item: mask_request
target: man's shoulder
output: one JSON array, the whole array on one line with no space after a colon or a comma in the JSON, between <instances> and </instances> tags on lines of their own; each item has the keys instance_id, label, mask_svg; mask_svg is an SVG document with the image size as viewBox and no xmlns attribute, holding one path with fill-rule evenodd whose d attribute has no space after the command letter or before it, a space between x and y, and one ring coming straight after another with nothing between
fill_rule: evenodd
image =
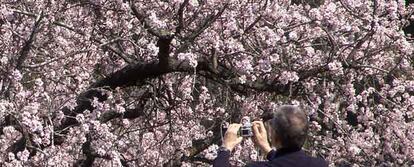
<instances>
[{"instance_id":1,"label":"man's shoulder","mask_svg":"<svg viewBox=\"0 0 414 167\"><path fill-rule=\"evenodd\" d=\"M270 167L272 166L270 162L271 161L253 161L246 165L246 167Z\"/></svg>"},{"instance_id":2,"label":"man's shoulder","mask_svg":"<svg viewBox=\"0 0 414 167\"><path fill-rule=\"evenodd\" d=\"M314 157L302 154L303 155L297 155L292 154L290 155L284 156L273 159L270 161L255 161L250 163L245 166L249 167L328 167L328 163L322 158L318 157Z\"/></svg>"},{"instance_id":3,"label":"man's shoulder","mask_svg":"<svg viewBox=\"0 0 414 167\"><path fill-rule=\"evenodd\" d=\"M309 161L305 161L299 162L301 161L287 162L274 161L258 162L252 162L246 165L246 167L328 167L328 163L325 160L321 159L318 158L317 160Z\"/></svg>"},{"instance_id":4,"label":"man's shoulder","mask_svg":"<svg viewBox=\"0 0 414 167\"><path fill-rule=\"evenodd\" d=\"M304 153L303 153L306 157L308 160L307 162L313 165L314 166L323 167L327 167L328 165L327 161L324 158L320 157L315 157L308 155Z\"/></svg>"},{"instance_id":5,"label":"man's shoulder","mask_svg":"<svg viewBox=\"0 0 414 167\"><path fill-rule=\"evenodd\" d=\"M328 162L324 159L320 157L310 157L311 159L310 161L313 166L324 167L328 167Z\"/></svg>"},{"instance_id":6,"label":"man's shoulder","mask_svg":"<svg viewBox=\"0 0 414 167\"><path fill-rule=\"evenodd\" d=\"M328 167L328 165L327 161L323 158L319 157L315 157L307 155L307 154L302 151L296 154L286 155L288 156L281 157L278 159L274 159L273 161L282 163L283 164L297 164L292 166L300 166L319 167ZM286 165L289 166L291 165Z\"/></svg>"}]
</instances>

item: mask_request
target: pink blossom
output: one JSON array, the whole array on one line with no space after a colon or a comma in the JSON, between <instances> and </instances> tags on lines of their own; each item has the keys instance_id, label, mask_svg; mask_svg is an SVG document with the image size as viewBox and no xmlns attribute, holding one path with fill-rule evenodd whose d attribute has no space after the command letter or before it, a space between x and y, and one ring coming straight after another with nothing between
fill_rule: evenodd
<instances>
[{"instance_id":1,"label":"pink blossom","mask_svg":"<svg viewBox=\"0 0 414 167\"><path fill-rule=\"evenodd\" d=\"M11 77L11 78L17 81L20 81L22 79L22 75L20 71L18 70L14 70L13 72L12 70Z\"/></svg>"},{"instance_id":2,"label":"pink blossom","mask_svg":"<svg viewBox=\"0 0 414 167\"><path fill-rule=\"evenodd\" d=\"M286 84L290 82L297 82L299 78L296 72L284 71L283 71L280 76L279 79L282 84Z\"/></svg>"},{"instance_id":3,"label":"pink blossom","mask_svg":"<svg viewBox=\"0 0 414 167\"><path fill-rule=\"evenodd\" d=\"M194 68L196 67L198 63L197 60L197 55L190 53L180 53L179 55L178 53L178 58L179 60L188 61L190 66Z\"/></svg>"},{"instance_id":4,"label":"pink blossom","mask_svg":"<svg viewBox=\"0 0 414 167\"><path fill-rule=\"evenodd\" d=\"M413 16L413 5L407 5L402 1L379 1L347 0L337 1L327 0L318 7L302 3L294 4L289 0L275 1L246 1L190 0L157 1L152 0L133 2L92 0L88 3L74 3L67 1L34 2L18 1L0 3L1 40L0 75L0 122L3 132L0 136L0 164L7 166L75 166L85 160L88 153L81 147L90 143L91 154L101 156L94 159L92 166L121 166L124 161L130 166L167 166L178 157L185 156L180 163L184 166L205 166L210 164L197 161L187 161L199 157L214 159L217 155L218 143L209 141L218 134L216 125L233 118L247 116L254 120L258 119L262 113L261 107L270 103L274 107L283 104L301 105L309 114L311 124L306 149L316 156L321 156L329 161L332 167L346 160L358 166L373 164L379 166L407 166L414 156L413 131L414 87L412 61L413 46L409 34L403 31ZM231 158L232 166L241 166L260 157L251 140L247 139L237 147ZM21 139L30 144L18 149L11 148ZM160 57L167 58L168 67L160 66ZM200 147L199 142L209 142Z\"/></svg>"},{"instance_id":5,"label":"pink blossom","mask_svg":"<svg viewBox=\"0 0 414 167\"><path fill-rule=\"evenodd\" d=\"M342 75L343 73L343 68L341 63L337 61L333 62L332 62L328 64L328 66L329 70L330 70L336 75Z\"/></svg>"}]
</instances>

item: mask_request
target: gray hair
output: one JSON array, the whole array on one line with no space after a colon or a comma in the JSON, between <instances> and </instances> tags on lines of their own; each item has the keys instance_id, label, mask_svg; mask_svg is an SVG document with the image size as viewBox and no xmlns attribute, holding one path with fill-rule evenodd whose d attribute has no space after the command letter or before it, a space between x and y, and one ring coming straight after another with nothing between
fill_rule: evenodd
<instances>
[{"instance_id":1,"label":"gray hair","mask_svg":"<svg viewBox=\"0 0 414 167\"><path fill-rule=\"evenodd\" d=\"M304 144L306 140L308 131L308 121L306 113L300 108L296 106L290 105L281 105L273 114L273 118L269 120L272 128L275 133L277 138L281 141L282 147L289 147L287 148L297 147L301 148Z\"/></svg>"}]
</instances>

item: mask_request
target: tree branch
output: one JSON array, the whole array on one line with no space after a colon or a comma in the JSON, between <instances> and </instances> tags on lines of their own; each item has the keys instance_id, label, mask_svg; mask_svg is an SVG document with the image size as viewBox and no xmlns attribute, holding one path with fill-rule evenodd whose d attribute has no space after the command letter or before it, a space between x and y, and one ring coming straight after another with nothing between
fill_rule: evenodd
<instances>
[{"instance_id":1,"label":"tree branch","mask_svg":"<svg viewBox=\"0 0 414 167\"><path fill-rule=\"evenodd\" d=\"M177 13L178 19L179 23L178 21L178 26L176 27L175 34L179 34L183 28L184 26L184 18L183 18L185 6L186 8L187 4L188 6L189 0L183 0L185 1L181 4L179 9Z\"/></svg>"},{"instance_id":2,"label":"tree branch","mask_svg":"<svg viewBox=\"0 0 414 167\"><path fill-rule=\"evenodd\" d=\"M128 1L131 9L132 10L132 14L138 19L146 30L151 34L157 37L161 37L163 36L161 30L157 30L149 25L147 21L146 20L145 16L138 11L133 1Z\"/></svg>"},{"instance_id":3,"label":"tree branch","mask_svg":"<svg viewBox=\"0 0 414 167\"><path fill-rule=\"evenodd\" d=\"M223 122L219 119L215 119L215 124L212 130L216 133L212 137L208 137L204 139L194 140L192 142L192 147L188 148L185 150L177 150L175 154L173 156L168 162L163 165L164 167L181 166L182 162L187 161L199 161L208 162L210 161L202 158L196 158L196 156L213 144L219 142L221 138L220 139L221 133L221 122Z\"/></svg>"},{"instance_id":4,"label":"tree branch","mask_svg":"<svg viewBox=\"0 0 414 167\"><path fill-rule=\"evenodd\" d=\"M37 31L40 25L41 21L44 16L43 17L43 12L37 16L34 25L33 25L31 33L27 41L24 43L23 47L20 52L20 55L17 61L16 65L16 69L20 70L22 67L23 62L24 62L27 57L30 50L31 46L34 41Z\"/></svg>"},{"instance_id":5,"label":"tree branch","mask_svg":"<svg viewBox=\"0 0 414 167\"><path fill-rule=\"evenodd\" d=\"M224 12L227 9L228 5L229 4L225 4L221 10L215 14L211 14L210 16L206 18L196 31L190 35L184 38L187 39L190 41L193 41L195 39L206 29L220 17Z\"/></svg>"}]
</instances>

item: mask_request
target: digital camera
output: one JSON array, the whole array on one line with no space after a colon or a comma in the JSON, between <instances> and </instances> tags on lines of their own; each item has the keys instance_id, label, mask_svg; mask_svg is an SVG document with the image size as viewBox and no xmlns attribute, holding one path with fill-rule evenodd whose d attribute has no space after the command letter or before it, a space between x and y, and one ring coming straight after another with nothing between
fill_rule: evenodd
<instances>
[{"instance_id":1,"label":"digital camera","mask_svg":"<svg viewBox=\"0 0 414 167\"><path fill-rule=\"evenodd\" d=\"M241 123L242 125L239 131L239 134L243 137L249 137L253 136L252 127L252 125L249 117L243 117Z\"/></svg>"},{"instance_id":2,"label":"digital camera","mask_svg":"<svg viewBox=\"0 0 414 167\"><path fill-rule=\"evenodd\" d=\"M253 136L252 127L252 125L249 117L243 117L241 121L242 126L241 127L238 132L238 135L244 137L249 137ZM223 137L227 130L228 129L229 123L226 122L222 124L222 135Z\"/></svg>"}]
</instances>

